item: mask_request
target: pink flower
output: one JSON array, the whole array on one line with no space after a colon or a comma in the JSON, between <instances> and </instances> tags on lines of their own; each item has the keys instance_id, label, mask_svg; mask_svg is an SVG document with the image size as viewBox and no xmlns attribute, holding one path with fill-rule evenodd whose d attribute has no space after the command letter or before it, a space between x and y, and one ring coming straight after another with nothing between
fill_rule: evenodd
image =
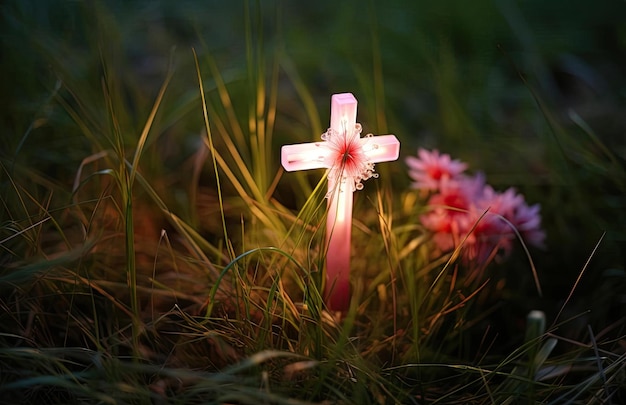
<instances>
[{"instance_id":1,"label":"pink flower","mask_svg":"<svg viewBox=\"0 0 626 405\"><path fill-rule=\"evenodd\" d=\"M449 211L449 215L452 217L463 214L469 207L473 199L473 189L465 182L444 179L441 183L440 189L438 193L432 195L428 202L430 206L443 208Z\"/></svg>"},{"instance_id":2,"label":"pink flower","mask_svg":"<svg viewBox=\"0 0 626 405\"><path fill-rule=\"evenodd\" d=\"M467 168L467 165L457 160L452 160L449 154L444 154L440 155L438 149L431 152L421 148L418 151L419 158L411 156L406 158L406 162L409 167L409 176L415 181L412 186L413 188L430 190L434 190L438 188L442 180L455 178Z\"/></svg>"},{"instance_id":3,"label":"pink flower","mask_svg":"<svg viewBox=\"0 0 626 405\"><path fill-rule=\"evenodd\" d=\"M503 193L495 193L490 187L491 199L484 199L481 204L490 206L490 212L497 214L505 218L509 222L502 231L512 233L514 227L520 234L524 242L539 247L543 247L543 243L545 238L545 234L541 227L540 205L536 204L532 206L527 205L524 198L521 194L517 194L513 188L509 188Z\"/></svg>"},{"instance_id":4,"label":"pink flower","mask_svg":"<svg viewBox=\"0 0 626 405\"><path fill-rule=\"evenodd\" d=\"M433 233L433 242L441 253L450 252L463 243L461 254L464 262L485 265L494 257L505 258L509 255L513 248L517 230L524 242L542 248L546 233L541 228L540 205L527 206L523 196L511 188L499 193L486 183L482 172L470 177L462 173L467 168L463 162L452 160L448 154L440 155L438 151L429 152L420 148L419 158L409 157L406 161L410 168L409 173L414 182L412 187L431 192L426 205L431 209L420 217L423 226Z\"/></svg>"},{"instance_id":5,"label":"pink flower","mask_svg":"<svg viewBox=\"0 0 626 405\"><path fill-rule=\"evenodd\" d=\"M515 193L514 189L510 188L503 193L495 192L491 186L485 185L480 196L476 202L470 215L475 222L474 228L469 229L475 237L471 239L474 246L470 246L466 259L483 262L493 255L498 253L503 258L509 255L513 247L514 232L511 226L510 221L518 206L524 202L523 197Z\"/></svg>"},{"instance_id":6,"label":"pink flower","mask_svg":"<svg viewBox=\"0 0 626 405\"><path fill-rule=\"evenodd\" d=\"M520 233L525 242L540 248L545 247L544 243L546 234L541 228L540 204L529 206L525 204L518 206L511 221L515 227Z\"/></svg>"}]
</instances>

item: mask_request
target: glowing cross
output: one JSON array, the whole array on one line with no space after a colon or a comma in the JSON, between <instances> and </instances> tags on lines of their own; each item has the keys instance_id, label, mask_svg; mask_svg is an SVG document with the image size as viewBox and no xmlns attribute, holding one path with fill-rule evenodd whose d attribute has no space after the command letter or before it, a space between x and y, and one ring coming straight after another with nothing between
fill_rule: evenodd
<instances>
[{"instance_id":1,"label":"glowing cross","mask_svg":"<svg viewBox=\"0 0 626 405\"><path fill-rule=\"evenodd\" d=\"M372 177L379 177L374 171L374 163L397 160L399 153L400 143L394 135L374 136L370 134L363 138L360 137L362 126L356 122L357 108L357 101L351 93L332 94L331 106L330 128L321 137L323 141L319 142L283 146L281 152L281 162L286 171L328 168L328 208L326 238L327 245L326 258L326 283L324 295L328 308L332 310L344 311L348 308L350 300L350 286L349 282L351 229L352 221L353 191L363 189L362 181Z\"/></svg>"}]
</instances>

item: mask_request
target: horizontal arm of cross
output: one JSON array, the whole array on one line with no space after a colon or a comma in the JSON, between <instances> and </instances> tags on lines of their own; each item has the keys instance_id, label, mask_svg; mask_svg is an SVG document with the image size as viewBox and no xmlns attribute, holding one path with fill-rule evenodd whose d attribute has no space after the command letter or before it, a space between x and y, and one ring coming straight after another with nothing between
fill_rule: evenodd
<instances>
[{"instance_id":1,"label":"horizontal arm of cross","mask_svg":"<svg viewBox=\"0 0 626 405\"><path fill-rule=\"evenodd\" d=\"M307 143L281 146L281 163L286 171L307 170L311 169L328 168L330 167L330 163L326 161L328 153L322 142L315 142L311 143Z\"/></svg>"},{"instance_id":2,"label":"horizontal arm of cross","mask_svg":"<svg viewBox=\"0 0 626 405\"><path fill-rule=\"evenodd\" d=\"M381 136L376 136L361 138L360 140L363 144L363 148L370 161L374 163L393 161L398 160L400 148L400 143L394 135L379 135Z\"/></svg>"},{"instance_id":3,"label":"horizontal arm of cross","mask_svg":"<svg viewBox=\"0 0 626 405\"><path fill-rule=\"evenodd\" d=\"M334 162L328 160L329 152L324 142L313 142L300 144L286 145L281 148L281 162L286 171L311 170L309 169L330 168ZM397 160L399 156L400 144L397 138L393 135L383 135L379 136L372 136L361 138L357 141L361 143L364 151L368 158L373 163L377 163Z\"/></svg>"}]
</instances>

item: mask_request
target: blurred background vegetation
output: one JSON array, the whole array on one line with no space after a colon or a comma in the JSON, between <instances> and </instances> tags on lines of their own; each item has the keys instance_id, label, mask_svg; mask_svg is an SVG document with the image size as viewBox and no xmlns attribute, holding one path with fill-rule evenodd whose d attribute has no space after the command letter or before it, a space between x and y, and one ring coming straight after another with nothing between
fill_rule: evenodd
<instances>
[{"instance_id":1,"label":"blurred background vegetation","mask_svg":"<svg viewBox=\"0 0 626 405\"><path fill-rule=\"evenodd\" d=\"M521 320L530 309L542 309L553 320L581 274L585 270L562 319L591 311L570 327L583 334L588 323L598 330L618 322L623 333L626 302L626 73L626 2L613 0L599 2L514 0L438 1L247 1L53 1L20 0L2 2L0 69L1 135L0 140L2 212L0 219L6 227L16 205L62 207L71 200L72 186L83 159L115 145L108 127L119 126L125 147L134 148L160 88L170 73L171 78L156 120L156 131L145 147L151 151L142 162L142 173L153 183L170 208L193 226L205 227L206 239L216 243L222 236L194 211L187 192L203 124L192 48L198 52L200 60L211 60L228 87L239 122L246 122L251 98L250 82L277 77L275 128L268 173L278 172L280 144L317 140L328 122L330 94L352 91L359 101L359 119L367 133L394 133L402 143L402 156L416 153L418 147L437 148L469 163L472 170L484 171L489 183L502 190L512 185L526 196L528 204L541 203L544 226L548 236L545 251L531 251L545 294L538 298L523 253L493 269L508 281L502 294L507 304L495 316L511 334L520 332L519 324L507 325L512 319ZM390 183L395 194L406 193L410 183L403 163L381 165L380 183ZM274 196L295 212L308 197L293 192L288 176L282 176ZM224 114L213 70L202 64L209 102L217 113ZM27 247L14 238L3 244L0 268L15 256L28 257ZM12 193L12 179L34 183L26 188L33 201L18 203ZM106 94L111 95L118 123L111 123ZM207 187L212 186L209 167L201 174ZM598 241L602 240L588 267L584 267ZM83 128L68 111L75 111L82 118ZM314 183L321 173L305 176ZM233 211L231 220L237 223L240 215ZM365 193L376 188L367 183Z\"/></svg>"}]
</instances>

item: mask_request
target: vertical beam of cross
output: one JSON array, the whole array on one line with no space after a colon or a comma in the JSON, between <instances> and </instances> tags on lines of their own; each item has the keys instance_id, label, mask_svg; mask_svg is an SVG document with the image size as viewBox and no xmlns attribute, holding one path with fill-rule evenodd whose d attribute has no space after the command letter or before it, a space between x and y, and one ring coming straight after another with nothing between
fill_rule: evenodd
<instances>
[{"instance_id":1,"label":"vertical beam of cross","mask_svg":"<svg viewBox=\"0 0 626 405\"><path fill-rule=\"evenodd\" d=\"M394 135L372 136L360 137L361 125L356 123L357 101L351 93L342 93L331 96L331 109L330 128L322 136L322 142L318 142L283 146L281 150L281 162L286 171L305 170L319 168L328 168L328 209L326 235L326 281L324 297L329 310L344 311L350 306L350 264L353 192L363 187L362 181L379 176L374 171L374 163L392 161L398 159L400 143Z\"/></svg>"}]
</instances>

